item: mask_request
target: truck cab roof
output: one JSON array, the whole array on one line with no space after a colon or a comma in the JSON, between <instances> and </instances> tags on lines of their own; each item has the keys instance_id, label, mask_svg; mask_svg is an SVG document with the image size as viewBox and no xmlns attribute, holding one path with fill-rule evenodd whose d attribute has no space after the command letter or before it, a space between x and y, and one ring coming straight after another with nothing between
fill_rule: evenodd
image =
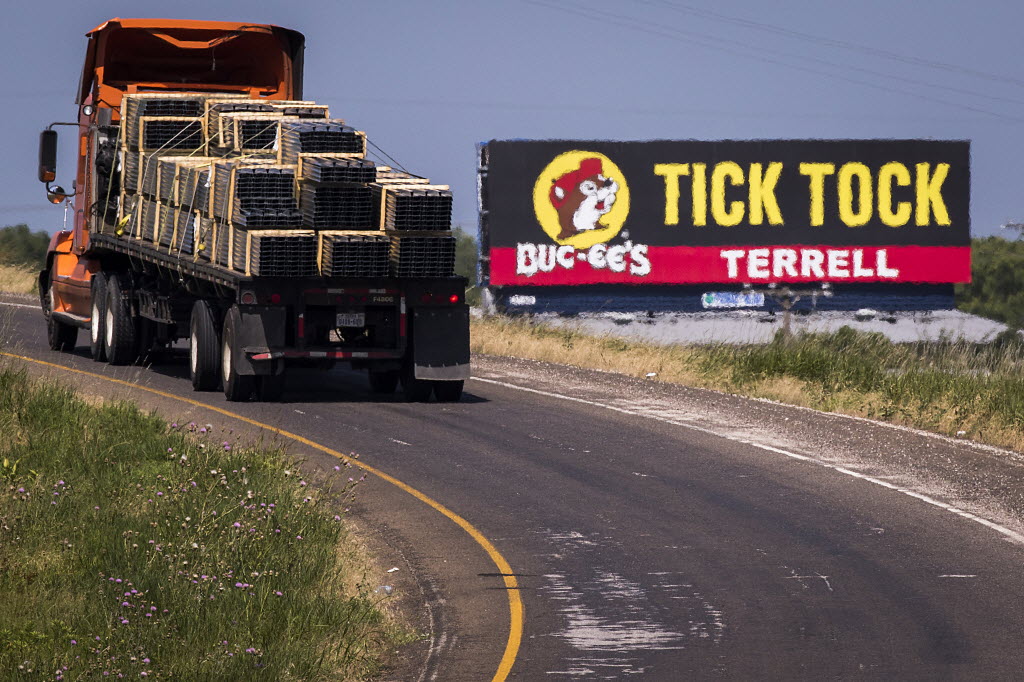
<instances>
[{"instance_id":1,"label":"truck cab roof","mask_svg":"<svg viewBox=\"0 0 1024 682\"><path fill-rule=\"evenodd\" d=\"M89 40L77 100L80 105L90 101L101 107L119 108L121 97L124 93L151 91L216 91L233 92L274 99L300 99L302 95L302 65L305 36L296 31L268 24L162 19L131 19L113 18L86 33Z\"/></svg>"}]
</instances>

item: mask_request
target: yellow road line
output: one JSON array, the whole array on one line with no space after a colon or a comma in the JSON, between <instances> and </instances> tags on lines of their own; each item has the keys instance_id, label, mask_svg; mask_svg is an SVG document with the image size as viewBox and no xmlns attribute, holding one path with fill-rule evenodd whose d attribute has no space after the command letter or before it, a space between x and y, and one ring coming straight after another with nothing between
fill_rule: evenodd
<instances>
[{"instance_id":1,"label":"yellow road line","mask_svg":"<svg viewBox=\"0 0 1024 682\"><path fill-rule=\"evenodd\" d=\"M394 477L359 460L354 460L340 452L293 433L214 406L141 385L62 365L1 351L0 355L107 381L206 409L269 431L303 444L355 465L408 493L445 516L465 531L477 544L483 548L502 575L508 597L510 612L510 628L505 650L492 682L503 682L509 674L515 661L521 641L524 619L524 609L517 580L510 565L491 542L468 521L432 498Z\"/></svg>"}]
</instances>

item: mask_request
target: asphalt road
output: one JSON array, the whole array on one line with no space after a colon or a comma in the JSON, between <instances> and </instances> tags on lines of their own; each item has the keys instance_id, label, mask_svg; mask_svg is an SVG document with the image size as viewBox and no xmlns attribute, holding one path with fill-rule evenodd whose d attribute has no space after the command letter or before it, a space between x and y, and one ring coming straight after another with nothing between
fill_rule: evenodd
<instances>
[{"instance_id":1,"label":"asphalt road","mask_svg":"<svg viewBox=\"0 0 1024 682\"><path fill-rule=\"evenodd\" d=\"M460 404L409 404L370 395L363 375L342 370L294 374L282 404L227 404L220 393L192 393L184 360L148 369L107 367L89 360L84 331L73 355L46 351L45 326L38 310L7 306L12 352L95 372L213 405L289 431L336 450L359 453L362 461L401 480L461 516L491 542L512 567L525 610L523 633L509 679L535 680L586 679L922 679L1009 680L1024 677L1024 538L1015 501L1021 499L1023 462L1013 455L859 422L610 375L492 358L474 358L474 375ZM433 638L409 654L394 679L487 680L498 670L509 637L510 611L506 584L481 546L453 521L387 482L371 477L352 512L385 565L395 563L399 588ZM102 395L127 395L174 418L193 417L228 429L228 417L80 375L66 378ZM322 452L296 445L327 476L334 461Z\"/></svg>"}]
</instances>

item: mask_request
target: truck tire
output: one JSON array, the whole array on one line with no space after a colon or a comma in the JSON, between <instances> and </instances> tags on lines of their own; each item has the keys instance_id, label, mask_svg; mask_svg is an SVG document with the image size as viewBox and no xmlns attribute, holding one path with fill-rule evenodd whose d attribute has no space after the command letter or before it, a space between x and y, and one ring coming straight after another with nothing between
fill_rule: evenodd
<instances>
[{"instance_id":1,"label":"truck tire","mask_svg":"<svg viewBox=\"0 0 1024 682\"><path fill-rule=\"evenodd\" d=\"M369 383L371 391L375 393L386 394L393 394L397 387L399 379L399 372L396 370L374 370L370 369L368 373Z\"/></svg>"},{"instance_id":2,"label":"truck tire","mask_svg":"<svg viewBox=\"0 0 1024 682\"><path fill-rule=\"evenodd\" d=\"M459 402L463 393L464 385L464 380L445 380L432 382L434 394L438 402L447 402L445 403Z\"/></svg>"},{"instance_id":3,"label":"truck tire","mask_svg":"<svg viewBox=\"0 0 1024 682\"><path fill-rule=\"evenodd\" d=\"M405 366L402 373L401 379L403 390L403 395L408 402L427 402L431 396L432 390L432 382L415 378L413 365L410 363Z\"/></svg>"},{"instance_id":4,"label":"truck tire","mask_svg":"<svg viewBox=\"0 0 1024 682\"><path fill-rule=\"evenodd\" d=\"M136 327L122 282L123 275L113 274L108 277L107 284L106 309L104 319L104 350L108 362L113 365L124 365L133 362L137 355L136 346L137 340Z\"/></svg>"},{"instance_id":5,"label":"truck tire","mask_svg":"<svg viewBox=\"0 0 1024 682\"><path fill-rule=\"evenodd\" d=\"M46 298L46 314L48 330L48 345L51 350L65 352L70 352L74 350L77 340L78 328L58 320L51 314L55 306L55 296L53 286L54 272L51 268L49 279L49 286Z\"/></svg>"},{"instance_id":6,"label":"truck tire","mask_svg":"<svg viewBox=\"0 0 1024 682\"><path fill-rule=\"evenodd\" d=\"M104 362L106 358L104 343L104 321L106 313L107 281L106 273L96 271L91 278L90 351L93 360L97 362Z\"/></svg>"},{"instance_id":7,"label":"truck tire","mask_svg":"<svg viewBox=\"0 0 1024 682\"><path fill-rule=\"evenodd\" d=\"M220 338L216 316L212 307L204 300L197 300L192 307L190 325L190 342L189 349L191 382L195 391L212 391L218 387L221 358Z\"/></svg>"},{"instance_id":8,"label":"truck tire","mask_svg":"<svg viewBox=\"0 0 1024 682\"><path fill-rule=\"evenodd\" d=\"M228 401L248 401L256 390L256 376L239 374L233 360L233 351L236 345L236 329L239 324L239 314L237 308L233 306L224 317L221 348L221 378L225 396Z\"/></svg>"}]
</instances>

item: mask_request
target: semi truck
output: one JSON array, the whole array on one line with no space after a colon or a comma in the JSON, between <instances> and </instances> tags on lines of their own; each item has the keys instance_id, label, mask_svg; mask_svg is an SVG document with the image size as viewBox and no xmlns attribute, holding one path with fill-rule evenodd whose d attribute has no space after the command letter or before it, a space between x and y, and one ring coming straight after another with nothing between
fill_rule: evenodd
<instances>
[{"instance_id":1,"label":"semi truck","mask_svg":"<svg viewBox=\"0 0 1024 682\"><path fill-rule=\"evenodd\" d=\"M39 173L50 201L73 209L73 223L53 235L38 282L50 349L73 352L80 330L85 330L92 359L117 365L165 360L178 341L187 340L191 383L198 392L222 389L228 401L281 399L286 371L294 367L329 367L343 362L368 373L370 389L381 394L401 390L409 401L459 401L469 372L469 310L465 300L466 279L455 275L449 188L367 159L365 134L330 116L326 106L302 99L304 35L278 26L245 23L114 18L90 31L77 100L77 121L52 123L40 134ZM70 193L57 185L57 127L68 127L78 142L77 172Z\"/></svg>"}]
</instances>

